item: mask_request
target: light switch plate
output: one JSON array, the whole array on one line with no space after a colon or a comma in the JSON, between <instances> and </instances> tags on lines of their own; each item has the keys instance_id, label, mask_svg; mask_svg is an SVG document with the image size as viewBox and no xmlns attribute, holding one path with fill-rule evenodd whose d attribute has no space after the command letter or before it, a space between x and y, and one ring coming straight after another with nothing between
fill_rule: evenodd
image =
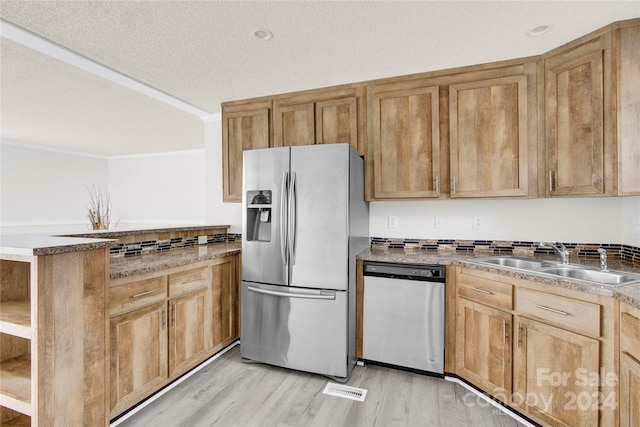
<instances>
[{"instance_id":1,"label":"light switch plate","mask_svg":"<svg viewBox=\"0 0 640 427\"><path fill-rule=\"evenodd\" d=\"M439 229L444 228L444 220L443 218L439 216L435 216L434 219L434 228Z\"/></svg>"}]
</instances>

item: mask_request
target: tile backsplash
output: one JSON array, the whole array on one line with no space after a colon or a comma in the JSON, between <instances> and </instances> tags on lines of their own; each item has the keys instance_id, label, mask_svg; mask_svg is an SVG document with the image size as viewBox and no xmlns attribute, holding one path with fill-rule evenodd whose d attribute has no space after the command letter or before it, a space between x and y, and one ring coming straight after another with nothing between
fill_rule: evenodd
<instances>
[{"instance_id":1,"label":"tile backsplash","mask_svg":"<svg viewBox=\"0 0 640 427\"><path fill-rule=\"evenodd\" d=\"M110 256L115 257L126 256L124 257L139 255L146 253L167 251L176 248L190 247L198 245L199 236L194 236L190 237L177 237L169 239L159 240L149 240L133 242L121 243L115 245L110 248ZM229 233L223 234L207 235L207 244L218 243L230 243L242 240L240 234L234 234Z\"/></svg>"},{"instance_id":2,"label":"tile backsplash","mask_svg":"<svg viewBox=\"0 0 640 427\"><path fill-rule=\"evenodd\" d=\"M371 237L370 241L372 249L379 248L397 249L411 252L412 251L455 252L457 253L466 252L507 255L532 256L538 254L547 254L552 255L556 252L550 247L539 247L539 242L529 241L477 240L433 239L399 238ZM634 263L640 263L640 248L627 245L613 244L587 243L562 242L573 256L584 257L599 257L597 250L601 248L605 249L609 256Z\"/></svg>"},{"instance_id":3,"label":"tile backsplash","mask_svg":"<svg viewBox=\"0 0 640 427\"><path fill-rule=\"evenodd\" d=\"M461 253L467 252L506 255L532 256L538 254L555 254L551 247L539 247L538 242L528 241L483 240L433 239L403 238L370 237L370 248L395 249L411 252L416 251L452 252ZM111 247L110 252L112 257L140 255L146 253L167 251L176 248L189 247L198 245L198 236L180 237L162 240L150 240L117 244ZM563 242L573 256L582 257L600 257L597 251L600 247L605 249L610 257L634 263L640 263L640 248L627 245L611 244ZM240 242L242 238L241 234L228 233L224 234L207 235L207 244Z\"/></svg>"}]
</instances>

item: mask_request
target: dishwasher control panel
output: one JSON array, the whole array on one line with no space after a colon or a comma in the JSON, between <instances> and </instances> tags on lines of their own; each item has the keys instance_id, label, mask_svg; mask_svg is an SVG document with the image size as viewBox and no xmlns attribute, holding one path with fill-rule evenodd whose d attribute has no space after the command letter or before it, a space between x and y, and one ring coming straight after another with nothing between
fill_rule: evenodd
<instances>
[{"instance_id":1,"label":"dishwasher control panel","mask_svg":"<svg viewBox=\"0 0 640 427\"><path fill-rule=\"evenodd\" d=\"M445 282L445 266L441 265L430 265L408 264L404 264L364 261L364 276L372 276L392 278L412 280L419 280L441 282Z\"/></svg>"}]
</instances>

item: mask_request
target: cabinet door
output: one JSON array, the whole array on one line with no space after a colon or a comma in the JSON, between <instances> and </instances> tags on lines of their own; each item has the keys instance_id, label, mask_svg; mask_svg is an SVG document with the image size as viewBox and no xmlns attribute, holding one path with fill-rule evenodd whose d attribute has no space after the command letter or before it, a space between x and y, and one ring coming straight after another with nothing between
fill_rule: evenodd
<instances>
[{"instance_id":1,"label":"cabinet door","mask_svg":"<svg viewBox=\"0 0 640 427\"><path fill-rule=\"evenodd\" d=\"M164 302L155 304L110 318L110 337L111 341L110 356L110 405L113 415L126 409L152 393L168 378L167 359L166 303Z\"/></svg>"},{"instance_id":2,"label":"cabinet door","mask_svg":"<svg viewBox=\"0 0 640 427\"><path fill-rule=\"evenodd\" d=\"M504 402L508 402L511 395L512 382L511 344L512 318L511 314L468 300L460 298L457 303L456 339L457 373L462 377Z\"/></svg>"},{"instance_id":3,"label":"cabinet door","mask_svg":"<svg viewBox=\"0 0 640 427\"><path fill-rule=\"evenodd\" d=\"M526 75L515 75L495 79L481 80L451 85L449 92L451 197L522 197L528 195L528 146L536 142L534 137L530 137L528 129L528 84Z\"/></svg>"},{"instance_id":4,"label":"cabinet door","mask_svg":"<svg viewBox=\"0 0 640 427\"><path fill-rule=\"evenodd\" d=\"M440 175L439 86L429 86L404 90L384 91L384 87L374 87L372 99L372 121L374 168L374 199L434 198L440 195L439 185Z\"/></svg>"},{"instance_id":5,"label":"cabinet door","mask_svg":"<svg viewBox=\"0 0 640 427\"><path fill-rule=\"evenodd\" d=\"M241 202L242 182L242 154L244 150L256 149L269 147L269 102L265 101L244 105L239 105L227 107L223 106L222 112L223 184L223 202Z\"/></svg>"},{"instance_id":6,"label":"cabinet door","mask_svg":"<svg viewBox=\"0 0 640 427\"><path fill-rule=\"evenodd\" d=\"M516 320L514 362L514 384L512 404L535 415L549 424L575 427L584 426L597 426L599 418L598 406L602 404L598 382L595 378L599 373L600 364L599 360L600 344L598 340L590 338L536 321L521 317Z\"/></svg>"},{"instance_id":7,"label":"cabinet door","mask_svg":"<svg viewBox=\"0 0 640 427\"><path fill-rule=\"evenodd\" d=\"M611 81L610 58L610 51L605 42L606 38L598 38L573 50L552 56L545 60L546 94L546 138L547 160L547 195L552 196L591 195L606 195L612 190L609 176L613 171L609 170L613 165L611 146L607 151L606 144L613 145L612 135L605 126L612 120L616 106L611 103L608 85Z\"/></svg>"},{"instance_id":8,"label":"cabinet door","mask_svg":"<svg viewBox=\"0 0 640 427\"><path fill-rule=\"evenodd\" d=\"M169 375L173 376L191 367L198 361L205 351L205 324L208 320L205 314L205 309L207 289L205 288L169 300L170 317L171 321L169 329Z\"/></svg>"},{"instance_id":9,"label":"cabinet door","mask_svg":"<svg viewBox=\"0 0 640 427\"><path fill-rule=\"evenodd\" d=\"M623 352L620 361L620 427L630 427L640 425L640 362Z\"/></svg>"},{"instance_id":10,"label":"cabinet door","mask_svg":"<svg viewBox=\"0 0 640 427\"><path fill-rule=\"evenodd\" d=\"M213 265L212 284L213 320L212 318L213 343L213 347L217 349L221 348L239 338L239 304L238 292L239 286L238 282L236 256L224 258L221 262Z\"/></svg>"},{"instance_id":11,"label":"cabinet door","mask_svg":"<svg viewBox=\"0 0 640 427\"><path fill-rule=\"evenodd\" d=\"M287 100L274 100L274 146L286 146L311 145L316 142L315 135L315 111L313 102L289 104Z\"/></svg>"},{"instance_id":12,"label":"cabinet door","mask_svg":"<svg viewBox=\"0 0 640 427\"><path fill-rule=\"evenodd\" d=\"M318 102L315 105L316 141L319 144L344 143L349 143L352 148L358 151L358 130L357 97L349 97Z\"/></svg>"}]
</instances>

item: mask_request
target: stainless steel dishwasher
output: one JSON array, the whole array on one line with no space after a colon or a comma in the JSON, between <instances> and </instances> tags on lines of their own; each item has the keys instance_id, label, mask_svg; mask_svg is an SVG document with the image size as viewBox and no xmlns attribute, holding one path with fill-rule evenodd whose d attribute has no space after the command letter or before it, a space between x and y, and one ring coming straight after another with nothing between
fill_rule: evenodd
<instances>
[{"instance_id":1,"label":"stainless steel dishwasher","mask_svg":"<svg viewBox=\"0 0 640 427\"><path fill-rule=\"evenodd\" d=\"M422 371L440 376L444 376L444 341L445 267L440 265L427 265L401 264L364 261L363 341L363 360L377 362Z\"/></svg>"}]
</instances>

